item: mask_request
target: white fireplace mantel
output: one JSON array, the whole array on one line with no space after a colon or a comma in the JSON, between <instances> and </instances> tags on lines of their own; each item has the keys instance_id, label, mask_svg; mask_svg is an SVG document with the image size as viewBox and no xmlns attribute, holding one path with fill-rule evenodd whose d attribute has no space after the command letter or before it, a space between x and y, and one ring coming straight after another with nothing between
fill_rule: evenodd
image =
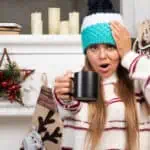
<instances>
[{"instance_id":1,"label":"white fireplace mantel","mask_svg":"<svg viewBox=\"0 0 150 150\"><path fill-rule=\"evenodd\" d=\"M66 45L71 44L76 44L80 43L80 35L29 35L26 34L22 35L0 35L0 44L17 44L15 45L22 44L28 44L26 45L33 44L68 44Z\"/></svg>"},{"instance_id":2,"label":"white fireplace mantel","mask_svg":"<svg viewBox=\"0 0 150 150\"><path fill-rule=\"evenodd\" d=\"M10 104L10 103L9 101L3 102L5 101L1 102L0 103L0 117L31 117L34 112L34 108L36 107L33 106L29 107L23 106L19 104L14 102L15 103Z\"/></svg>"},{"instance_id":3,"label":"white fireplace mantel","mask_svg":"<svg viewBox=\"0 0 150 150\"><path fill-rule=\"evenodd\" d=\"M55 76L61 74L66 70L79 70L76 68L81 68L81 67L83 63L83 56L82 52L81 45L80 35L25 35L1 35L0 38L0 58L4 47L5 48L7 48L9 54L11 59L16 61L19 66L30 69L35 69L37 73L41 75L41 73L45 72L48 76L49 84L49 86L52 86L54 78L57 77ZM22 106L19 104L15 103L11 104L8 100L3 100L5 101L0 101L0 116L12 116L17 117L21 116L28 117L33 115L34 109L36 104L36 100L33 101L33 105L31 102L29 106Z\"/></svg>"},{"instance_id":4,"label":"white fireplace mantel","mask_svg":"<svg viewBox=\"0 0 150 150\"><path fill-rule=\"evenodd\" d=\"M4 47L11 48L10 53L28 54L32 54L34 53L38 54L42 53L70 53L68 54L75 53L82 53L80 45L81 45L80 35L0 35L0 48ZM70 47L69 49L65 47ZM0 51L1 53L1 49Z\"/></svg>"}]
</instances>

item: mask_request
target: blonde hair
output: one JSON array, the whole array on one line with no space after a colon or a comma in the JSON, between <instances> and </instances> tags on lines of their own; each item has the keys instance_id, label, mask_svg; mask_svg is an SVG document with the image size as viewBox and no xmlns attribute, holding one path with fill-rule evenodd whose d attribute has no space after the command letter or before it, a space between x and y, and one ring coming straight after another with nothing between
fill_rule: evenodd
<instances>
[{"instance_id":1,"label":"blonde hair","mask_svg":"<svg viewBox=\"0 0 150 150\"><path fill-rule=\"evenodd\" d=\"M138 122L136 106L136 101L135 99L133 82L129 77L128 74L128 71L120 65L119 64L117 71L117 73L119 80L115 87L118 95L124 103L125 107L125 111L126 129L126 149L129 150L138 150L138 130L139 132L138 126ZM89 109L89 121L90 125L88 133L87 132L85 147L88 147L90 144L90 149L95 150L99 142L101 142L100 140L105 127L106 119L107 115L106 112L106 108L104 100L104 97L103 88L101 84L99 84L100 92L98 99L96 103L92 103L88 105ZM85 63L85 68L84 66L83 70L93 70L92 67L89 62L87 57L86 56Z\"/></svg>"},{"instance_id":2,"label":"blonde hair","mask_svg":"<svg viewBox=\"0 0 150 150\"><path fill-rule=\"evenodd\" d=\"M137 33L138 35L133 44L133 50L141 54L144 54L150 57L150 20L144 20L139 26Z\"/></svg>"}]
</instances>

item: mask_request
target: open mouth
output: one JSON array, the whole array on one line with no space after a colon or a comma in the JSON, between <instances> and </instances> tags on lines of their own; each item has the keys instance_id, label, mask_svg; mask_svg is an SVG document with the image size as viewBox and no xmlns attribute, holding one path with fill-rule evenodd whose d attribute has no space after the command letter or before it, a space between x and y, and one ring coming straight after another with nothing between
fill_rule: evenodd
<instances>
[{"instance_id":1,"label":"open mouth","mask_svg":"<svg viewBox=\"0 0 150 150\"><path fill-rule=\"evenodd\" d=\"M102 68L106 68L110 65L108 64L103 64L99 66Z\"/></svg>"}]
</instances>

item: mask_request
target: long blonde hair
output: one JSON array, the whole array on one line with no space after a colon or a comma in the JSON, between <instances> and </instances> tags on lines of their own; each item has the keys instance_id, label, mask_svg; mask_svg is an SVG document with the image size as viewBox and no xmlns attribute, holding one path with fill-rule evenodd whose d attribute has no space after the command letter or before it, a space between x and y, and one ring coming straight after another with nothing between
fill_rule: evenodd
<instances>
[{"instance_id":1,"label":"long blonde hair","mask_svg":"<svg viewBox=\"0 0 150 150\"><path fill-rule=\"evenodd\" d=\"M117 71L117 75L119 79L119 80L116 86L116 90L117 94L121 99L124 103L125 107L125 111L126 129L126 149L129 150L137 150L138 148L138 130L139 132L138 126L138 122L136 106L136 102L135 98L133 81L129 78L128 73L128 71L120 65L119 64ZM105 126L107 114L106 113L106 106L104 101L104 97L103 88L101 84L99 84L100 92L98 99L96 103L92 103L88 105L89 111L89 117L88 117L90 125L88 133L87 132L85 147L88 147L90 143L91 150L95 150L102 136ZM84 66L83 70L93 70L92 67L89 62L87 57L86 56L85 63L85 68Z\"/></svg>"}]
</instances>

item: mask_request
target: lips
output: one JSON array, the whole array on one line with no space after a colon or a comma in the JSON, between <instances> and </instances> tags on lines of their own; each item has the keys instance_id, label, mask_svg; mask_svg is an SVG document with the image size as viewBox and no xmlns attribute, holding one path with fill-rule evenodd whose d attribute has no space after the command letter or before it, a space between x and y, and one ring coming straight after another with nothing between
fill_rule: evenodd
<instances>
[{"instance_id":1,"label":"lips","mask_svg":"<svg viewBox=\"0 0 150 150\"><path fill-rule=\"evenodd\" d=\"M105 68L106 68L110 65L108 64L103 64L101 65L100 66L100 67Z\"/></svg>"},{"instance_id":2,"label":"lips","mask_svg":"<svg viewBox=\"0 0 150 150\"><path fill-rule=\"evenodd\" d=\"M104 63L106 64L101 64L99 67L99 71L102 72L107 72L108 71L110 67L109 68L110 64Z\"/></svg>"}]
</instances>

